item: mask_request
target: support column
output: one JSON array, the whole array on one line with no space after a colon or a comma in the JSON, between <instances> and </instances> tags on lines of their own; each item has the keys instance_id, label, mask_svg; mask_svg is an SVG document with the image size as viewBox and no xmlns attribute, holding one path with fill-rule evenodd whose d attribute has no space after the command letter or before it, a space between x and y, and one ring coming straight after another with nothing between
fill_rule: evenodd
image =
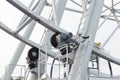
<instances>
[{"instance_id":1,"label":"support column","mask_svg":"<svg viewBox=\"0 0 120 80\"><path fill-rule=\"evenodd\" d=\"M104 0L91 0L91 3L90 8L87 14L86 23L84 27L84 31L83 36L89 36L89 38L83 43L81 43L75 54L75 56L74 63L73 63L69 77L69 80L88 80L87 72L88 65L90 58L94 43L94 41L97 29L98 23L100 18L101 12L103 6Z\"/></svg>"}]
</instances>

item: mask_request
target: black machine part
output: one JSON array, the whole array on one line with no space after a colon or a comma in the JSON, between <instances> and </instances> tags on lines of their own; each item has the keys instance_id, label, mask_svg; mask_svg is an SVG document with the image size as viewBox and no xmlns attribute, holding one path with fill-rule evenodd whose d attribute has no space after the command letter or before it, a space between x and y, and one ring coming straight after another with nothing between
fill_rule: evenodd
<instances>
[{"instance_id":1,"label":"black machine part","mask_svg":"<svg viewBox=\"0 0 120 80\"><path fill-rule=\"evenodd\" d=\"M30 49L28 53L28 58L31 60L29 61L34 61L38 59L39 49L34 47Z\"/></svg>"},{"instance_id":2,"label":"black machine part","mask_svg":"<svg viewBox=\"0 0 120 80\"><path fill-rule=\"evenodd\" d=\"M37 67L38 56L39 54L39 49L34 47L32 48L28 51L27 59L28 65L30 69Z\"/></svg>"},{"instance_id":3,"label":"black machine part","mask_svg":"<svg viewBox=\"0 0 120 80\"><path fill-rule=\"evenodd\" d=\"M79 45L78 42L76 40L72 39L72 36L73 36L72 33L60 33L60 34L55 34L51 37L51 43L53 47L54 47L61 50L60 51L62 55L66 54L66 52L68 52L69 53L72 52L72 50L74 50L78 48ZM68 46L68 49L66 49L66 47L64 45L67 45ZM65 48L63 48L61 49L61 47L65 47ZM68 51L67 51L68 50Z\"/></svg>"}]
</instances>

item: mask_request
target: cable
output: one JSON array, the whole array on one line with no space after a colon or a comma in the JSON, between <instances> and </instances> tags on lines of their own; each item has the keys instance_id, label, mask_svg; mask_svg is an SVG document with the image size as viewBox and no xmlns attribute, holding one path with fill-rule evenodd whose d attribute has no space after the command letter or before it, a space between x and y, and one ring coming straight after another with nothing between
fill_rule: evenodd
<instances>
[{"instance_id":1,"label":"cable","mask_svg":"<svg viewBox=\"0 0 120 80\"><path fill-rule=\"evenodd\" d=\"M54 58L53 62L52 62L50 74L50 78L52 78L53 66L54 63L56 59Z\"/></svg>"},{"instance_id":2,"label":"cable","mask_svg":"<svg viewBox=\"0 0 120 80\"><path fill-rule=\"evenodd\" d=\"M50 78L52 78L53 70L53 66L55 62L56 58L54 58L51 66L50 74ZM72 65L71 63L69 67L69 72L70 72ZM64 74L64 77L66 77L66 74ZM64 68L66 65L65 63Z\"/></svg>"},{"instance_id":3,"label":"cable","mask_svg":"<svg viewBox=\"0 0 120 80\"><path fill-rule=\"evenodd\" d=\"M110 75L113 76L112 69L112 67L110 61L108 61L108 63L110 71Z\"/></svg>"}]
</instances>

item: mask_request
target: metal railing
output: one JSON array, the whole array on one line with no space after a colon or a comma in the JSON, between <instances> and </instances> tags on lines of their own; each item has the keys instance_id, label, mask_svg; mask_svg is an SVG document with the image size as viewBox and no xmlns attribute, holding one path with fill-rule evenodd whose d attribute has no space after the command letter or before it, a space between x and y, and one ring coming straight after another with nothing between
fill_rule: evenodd
<instances>
[{"instance_id":1,"label":"metal railing","mask_svg":"<svg viewBox=\"0 0 120 80\"><path fill-rule=\"evenodd\" d=\"M10 68L15 67L15 69L12 74L11 77L12 80L25 80L25 76L27 72L27 70L25 65L13 65L13 64L8 65L5 67L5 73L6 73L6 71L10 70ZM5 75L6 78L8 75ZM8 72L7 73L8 73Z\"/></svg>"}]
</instances>

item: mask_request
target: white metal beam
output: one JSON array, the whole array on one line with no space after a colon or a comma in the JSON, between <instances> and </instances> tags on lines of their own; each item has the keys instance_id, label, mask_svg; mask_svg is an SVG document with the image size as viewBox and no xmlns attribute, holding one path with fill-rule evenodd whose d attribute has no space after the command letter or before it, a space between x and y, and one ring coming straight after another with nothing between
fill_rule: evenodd
<instances>
[{"instance_id":1,"label":"white metal beam","mask_svg":"<svg viewBox=\"0 0 120 80\"><path fill-rule=\"evenodd\" d=\"M100 18L101 12L103 5L104 0L92 0L91 3L90 7L87 14L88 15L86 19L86 23L84 27L85 28L84 31L84 36L88 36L90 37L88 42L85 41L85 43L83 45L81 44L76 52L74 62L72 66L69 78L69 80L88 80L87 73L87 69L91 54L93 48L94 40L96 34L98 23Z\"/></svg>"},{"instance_id":2,"label":"white metal beam","mask_svg":"<svg viewBox=\"0 0 120 80\"><path fill-rule=\"evenodd\" d=\"M120 78L114 77L109 77L111 78L105 77L98 77L100 78L94 77L90 77L89 80L120 80Z\"/></svg>"},{"instance_id":3,"label":"white metal beam","mask_svg":"<svg viewBox=\"0 0 120 80\"><path fill-rule=\"evenodd\" d=\"M77 5L77 6L82 7L80 4L73 0L70 1L72 2Z\"/></svg>"},{"instance_id":4,"label":"white metal beam","mask_svg":"<svg viewBox=\"0 0 120 80\"><path fill-rule=\"evenodd\" d=\"M18 27L17 28L15 32L15 34L19 33L24 27L25 29L25 25L26 27L32 20L33 19L29 19L26 21Z\"/></svg>"},{"instance_id":5,"label":"white metal beam","mask_svg":"<svg viewBox=\"0 0 120 80\"><path fill-rule=\"evenodd\" d=\"M16 65L24 49L26 44L22 42L20 42L14 53L14 54L9 64L12 65L10 64ZM36 23L35 21L31 21L31 22L28 26L28 27L23 36L24 38L24 40L29 38L33 30ZM15 67L16 66L12 66L12 68L7 69L6 74L5 72L4 79L6 80L10 80L11 79L11 75ZM5 31L13 36L14 35L15 36L14 32L8 28L3 24L0 22L0 28L5 30ZM18 26L22 25L24 21L28 20L27 19L27 17L28 16L24 15ZM40 13L41 13L41 12L43 8L43 6L39 7L39 9L35 10L35 12ZM29 8L32 6L33 2L33 0L29 6ZM44 5L43 2L42 5ZM46 0L41 0L44 1ZM40 3L39 5L41 5Z\"/></svg>"},{"instance_id":6,"label":"white metal beam","mask_svg":"<svg viewBox=\"0 0 120 80\"><path fill-rule=\"evenodd\" d=\"M57 21L56 19L57 23L57 26L54 26L58 28L59 25L61 21L64 11L66 5L68 0L58 0L56 4L56 8L55 13L56 11L56 15L57 19L56 17ZM50 47L51 49L51 45L52 47L50 40L52 36L54 33L52 31L48 30L45 35L43 44L44 42L47 43L49 49ZM53 20L54 16L53 14L51 17L51 22Z\"/></svg>"},{"instance_id":7,"label":"white metal beam","mask_svg":"<svg viewBox=\"0 0 120 80\"><path fill-rule=\"evenodd\" d=\"M82 15L83 12L79 10L74 9L66 7L65 10L72 11L72 12L81 13ZM45 4L50 7L53 6L49 3Z\"/></svg>"},{"instance_id":8,"label":"white metal beam","mask_svg":"<svg viewBox=\"0 0 120 80\"><path fill-rule=\"evenodd\" d=\"M31 19L27 19L30 17L26 15L24 15L21 20L19 24L18 25L17 29L15 31L16 34L21 31L25 26L26 28L26 24L27 25L32 21L33 23L33 19L29 18ZM45 6L46 2L45 0L39 0L36 4L32 9L32 11L37 12L35 13L42 14L38 12L42 12L43 7ZM29 6L28 8L29 10L34 3L34 0L33 0Z\"/></svg>"},{"instance_id":9,"label":"white metal beam","mask_svg":"<svg viewBox=\"0 0 120 80\"><path fill-rule=\"evenodd\" d=\"M58 27L60 23L65 9L66 5L68 0L58 0L56 8L56 12L58 24Z\"/></svg>"},{"instance_id":10,"label":"white metal beam","mask_svg":"<svg viewBox=\"0 0 120 80\"><path fill-rule=\"evenodd\" d=\"M29 18L28 17L27 15L24 15L20 21L18 25L18 27L21 26L24 22L25 21ZM34 2L34 0L33 0L28 7L30 9Z\"/></svg>"},{"instance_id":11,"label":"white metal beam","mask_svg":"<svg viewBox=\"0 0 120 80\"><path fill-rule=\"evenodd\" d=\"M109 7L105 5L103 6L107 8L108 9L103 10L102 13L103 13L108 10L112 8L113 7L111 6ZM118 6L116 5L120 4L120 1L116 3L112 6L114 6Z\"/></svg>"},{"instance_id":12,"label":"white metal beam","mask_svg":"<svg viewBox=\"0 0 120 80\"><path fill-rule=\"evenodd\" d=\"M43 25L50 30L56 33L61 33L62 32L66 33L66 31L58 27L56 27L56 25L52 22L54 21L48 21L47 19L37 16L39 15L34 12L30 10L19 1L17 0L6 0L9 2L23 12L31 18L33 19L39 23Z\"/></svg>"},{"instance_id":13,"label":"white metal beam","mask_svg":"<svg viewBox=\"0 0 120 80\"><path fill-rule=\"evenodd\" d=\"M119 22L117 26L110 35L105 41L102 46L104 47L112 37L119 28L120 30L120 24Z\"/></svg>"},{"instance_id":14,"label":"white metal beam","mask_svg":"<svg viewBox=\"0 0 120 80\"><path fill-rule=\"evenodd\" d=\"M102 58L114 63L118 65L120 65L120 59L118 59L108 54L104 49L100 49L96 47L95 48L94 46L93 51L92 53L100 57L102 57Z\"/></svg>"},{"instance_id":15,"label":"white metal beam","mask_svg":"<svg viewBox=\"0 0 120 80\"><path fill-rule=\"evenodd\" d=\"M1 29L9 34L14 37L28 45L32 47L40 48L39 44L37 44L34 42L30 40L26 39L20 35L18 33L17 35L13 33L15 32L13 31L5 25L4 24L0 22L0 29ZM54 58L56 55L54 52L48 51L51 53L48 53L48 55ZM41 52L45 53L45 47L41 47Z\"/></svg>"},{"instance_id":16,"label":"white metal beam","mask_svg":"<svg viewBox=\"0 0 120 80\"><path fill-rule=\"evenodd\" d=\"M20 40L28 45L32 47L36 47L39 48L40 46L32 41L26 39L26 41L22 36L18 35L14 35L14 32L2 23L0 21L0 29L4 30L6 32L12 36ZM112 62L116 64L120 65L120 60L109 55L103 50L96 47L95 48L94 46L93 51L92 53L103 58ZM54 58L56 55L56 54L50 51L49 51L48 55ZM44 47L41 47L41 50L44 54L45 52Z\"/></svg>"}]
</instances>

